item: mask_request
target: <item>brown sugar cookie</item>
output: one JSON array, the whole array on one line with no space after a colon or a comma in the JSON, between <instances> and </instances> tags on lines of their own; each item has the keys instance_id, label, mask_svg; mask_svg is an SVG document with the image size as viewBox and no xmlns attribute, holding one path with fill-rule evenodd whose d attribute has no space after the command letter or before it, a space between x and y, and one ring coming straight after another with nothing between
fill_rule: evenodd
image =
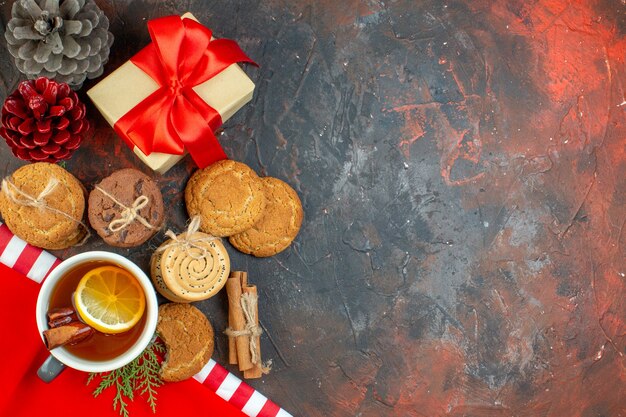
<instances>
[{"instance_id":1,"label":"brown sugar cookie","mask_svg":"<svg viewBox=\"0 0 626 417\"><path fill-rule=\"evenodd\" d=\"M156 331L166 345L167 353L161 369L161 378L165 381L173 382L187 379L199 372L212 356L214 349L214 331L208 319L199 309L189 304L170 303L159 306L159 317Z\"/></svg>"},{"instance_id":2,"label":"brown sugar cookie","mask_svg":"<svg viewBox=\"0 0 626 417\"><path fill-rule=\"evenodd\" d=\"M23 166L16 170L11 176L3 181L0 197L0 212L6 224L13 233L32 245L51 250L67 248L81 241L87 232L86 227L82 222L85 206L85 198L83 186L74 176L56 164L40 162Z\"/></svg>"},{"instance_id":3,"label":"brown sugar cookie","mask_svg":"<svg viewBox=\"0 0 626 417\"><path fill-rule=\"evenodd\" d=\"M85 240L89 233L86 227L80 226L70 237L62 242L60 242L57 248L51 248L51 250L67 248L73 246L78 245Z\"/></svg>"},{"instance_id":4,"label":"brown sugar cookie","mask_svg":"<svg viewBox=\"0 0 626 417\"><path fill-rule=\"evenodd\" d=\"M256 173L245 164L230 160L221 160L204 169L200 169L193 174L188 183L185 190L185 201L190 218L198 214L201 218L201 230L214 236L223 237L241 232L251 227L261 218L265 204L265 201L260 180Z\"/></svg>"},{"instance_id":5,"label":"brown sugar cookie","mask_svg":"<svg viewBox=\"0 0 626 417\"><path fill-rule=\"evenodd\" d=\"M266 257L274 255L286 249L297 235L303 219L303 209L297 193L286 183L278 179L270 177L261 178L264 188L266 204L262 218L252 228L230 237L229 241L234 247L242 252L259 257Z\"/></svg>"},{"instance_id":6,"label":"brown sugar cookie","mask_svg":"<svg viewBox=\"0 0 626 417\"><path fill-rule=\"evenodd\" d=\"M140 171L133 169L123 169L115 172L96 185L89 195L88 206L88 217L91 225L108 245L120 247L133 247L144 243L158 231L164 221L164 208L163 199L159 188L155 181Z\"/></svg>"}]
</instances>

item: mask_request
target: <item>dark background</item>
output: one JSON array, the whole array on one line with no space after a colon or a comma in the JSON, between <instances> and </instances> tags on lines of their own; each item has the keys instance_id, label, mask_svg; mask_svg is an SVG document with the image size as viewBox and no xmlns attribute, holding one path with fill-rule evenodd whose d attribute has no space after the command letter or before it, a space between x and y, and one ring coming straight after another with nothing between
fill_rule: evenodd
<instances>
[{"instance_id":1,"label":"dark background","mask_svg":"<svg viewBox=\"0 0 626 417\"><path fill-rule=\"evenodd\" d=\"M271 374L250 383L295 416L626 416L626 245L626 154L625 97L626 7L623 1L374 1L343 0L191 1L99 1L116 37L106 75L149 42L145 22L152 18L190 11L220 37L234 38L261 67L245 69L257 85L254 100L224 125L219 139L231 158L245 162L262 175L281 177L298 191L306 211L302 230L292 247L272 258L256 259L228 247L234 269L247 270L259 289L263 357L275 360ZM96 127L66 167L89 187L122 166L149 172L115 134L91 104L88 113ZM188 157L165 175L152 174L162 187L168 208L166 226L180 232L187 220L181 191L194 167ZM111 249L95 236L87 246L56 254L63 257L89 249L116 250L146 267L152 250L165 238L160 234L146 245L130 250ZM4 99L21 81L2 40L0 44L0 98ZM219 332L226 327L226 297L222 294L198 304ZM1 143L2 173L8 174L21 164ZM227 359L227 339L218 333L214 358L224 365ZM3 31L10 16L10 0L0 4Z\"/></svg>"}]
</instances>

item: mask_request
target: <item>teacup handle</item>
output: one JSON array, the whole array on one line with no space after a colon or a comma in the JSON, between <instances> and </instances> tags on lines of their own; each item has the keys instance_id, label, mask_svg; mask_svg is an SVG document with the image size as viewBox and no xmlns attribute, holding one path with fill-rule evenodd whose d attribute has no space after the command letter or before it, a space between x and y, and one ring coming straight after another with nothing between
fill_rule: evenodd
<instances>
[{"instance_id":1,"label":"teacup handle","mask_svg":"<svg viewBox=\"0 0 626 417\"><path fill-rule=\"evenodd\" d=\"M38 370L37 373L40 379L47 383L51 382L54 379L65 369L65 365L50 354L47 359L43 363Z\"/></svg>"}]
</instances>

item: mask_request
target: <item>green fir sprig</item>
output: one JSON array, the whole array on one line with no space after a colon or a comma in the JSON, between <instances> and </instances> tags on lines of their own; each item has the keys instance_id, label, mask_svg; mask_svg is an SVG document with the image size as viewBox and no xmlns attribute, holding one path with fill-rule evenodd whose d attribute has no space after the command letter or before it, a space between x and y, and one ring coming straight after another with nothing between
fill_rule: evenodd
<instances>
[{"instance_id":1,"label":"green fir sprig","mask_svg":"<svg viewBox=\"0 0 626 417\"><path fill-rule=\"evenodd\" d=\"M128 402L133 400L136 393L139 395L147 395L147 401L154 414L156 411L157 390L163 383L159 375L161 367L159 360L158 353L165 353L165 346L161 340L157 338L150 343L141 355L128 364L123 367L110 372L98 373L91 373L87 381L88 386L96 377L100 377L100 382L93 393L95 398L108 388L115 386L116 390L116 394L113 401L113 409L117 410L119 406L119 414L125 417L129 417Z\"/></svg>"}]
</instances>

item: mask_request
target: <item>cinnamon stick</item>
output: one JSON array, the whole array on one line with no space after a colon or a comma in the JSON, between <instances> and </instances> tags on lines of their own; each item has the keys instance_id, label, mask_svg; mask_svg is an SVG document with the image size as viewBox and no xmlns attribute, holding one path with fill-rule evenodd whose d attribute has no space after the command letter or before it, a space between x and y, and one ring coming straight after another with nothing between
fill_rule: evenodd
<instances>
[{"instance_id":1,"label":"cinnamon stick","mask_svg":"<svg viewBox=\"0 0 626 417\"><path fill-rule=\"evenodd\" d=\"M231 336L228 336L228 347L229 357L228 361L230 365L235 365L238 363L235 337ZM233 310L229 306L228 324L229 328L233 328L234 322L233 314ZM242 272L238 271L232 271L230 277L240 280ZM229 298L230 301L230 295Z\"/></svg>"},{"instance_id":2,"label":"cinnamon stick","mask_svg":"<svg viewBox=\"0 0 626 417\"><path fill-rule=\"evenodd\" d=\"M47 314L49 321L53 321L57 319L75 314L75 311L73 307L58 307L56 308L50 309Z\"/></svg>"},{"instance_id":3,"label":"cinnamon stick","mask_svg":"<svg viewBox=\"0 0 626 417\"><path fill-rule=\"evenodd\" d=\"M260 336L249 336L254 338L256 343L257 349L257 355L258 361L254 364L252 368L244 371L244 378L247 379L259 378L263 375L262 368L262 364L260 348ZM256 285L248 285L246 279L245 284L242 280L242 294L252 294L253 297L258 298L257 289ZM259 323L258 312L258 304L254 315L256 319L255 323L257 327Z\"/></svg>"},{"instance_id":4,"label":"cinnamon stick","mask_svg":"<svg viewBox=\"0 0 626 417\"><path fill-rule=\"evenodd\" d=\"M227 279L226 286L229 308L229 322L232 317L232 323L230 323L230 328L235 331L243 331L245 328L245 319L240 302L242 292L241 283L241 275L231 273L230 277ZM249 345L249 337L245 336L237 336L235 339L236 353L240 371L244 371L253 368Z\"/></svg>"},{"instance_id":5,"label":"cinnamon stick","mask_svg":"<svg viewBox=\"0 0 626 417\"><path fill-rule=\"evenodd\" d=\"M247 278L248 278L247 272L243 271L236 271L239 272L240 281L240 285L242 289L248 286L248 282Z\"/></svg>"},{"instance_id":6,"label":"cinnamon stick","mask_svg":"<svg viewBox=\"0 0 626 417\"><path fill-rule=\"evenodd\" d=\"M57 347L69 344L75 344L84 340L94 333L94 329L86 324L79 321L76 321L62 326L49 329L43 332L44 341L49 351Z\"/></svg>"},{"instance_id":7,"label":"cinnamon stick","mask_svg":"<svg viewBox=\"0 0 626 417\"><path fill-rule=\"evenodd\" d=\"M50 328L54 328L62 326L78 320L76 313L72 313L72 314L64 316L59 317L52 320L49 320L48 324Z\"/></svg>"},{"instance_id":8,"label":"cinnamon stick","mask_svg":"<svg viewBox=\"0 0 626 417\"><path fill-rule=\"evenodd\" d=\"M262 364L258 363L253 365L253 368L244 371L243 375L245 379L252 379L261 378L263 373L262 370L261 365Z\"/></svg>"}]
</instances>

